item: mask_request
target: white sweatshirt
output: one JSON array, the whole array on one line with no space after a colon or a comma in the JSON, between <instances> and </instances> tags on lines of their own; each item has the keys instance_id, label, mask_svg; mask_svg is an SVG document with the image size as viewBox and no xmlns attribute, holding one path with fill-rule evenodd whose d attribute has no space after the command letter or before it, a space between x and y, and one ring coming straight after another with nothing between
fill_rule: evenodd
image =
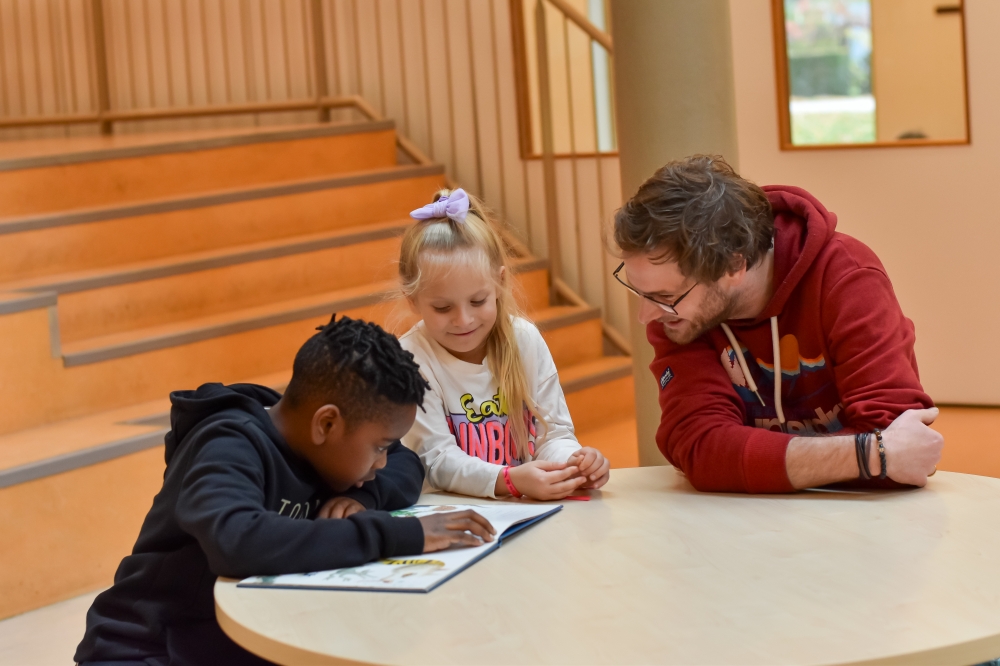
<instances>
[{"instance_id":1,"label":"white sweatshirt","mask_svg":"<svg viewBox=\"0 0 1000 666\"><path fill-rule=\"evenodd\" d=\"M400 338L401 346L413 354L431 388L425 395L423 410L418 408L415 424L401 441L418 454L427 471L427 483L433 488L474 496L495 497L495 483L504 465L517 465L526 461L518 460L507 423L508 415L501 412L497 382L486 363L474 364L457 359L428 335L422 320ZM517 318L514 326L531 396L549 425L543 441L534 446L531 459L564 462L580 448L552 356L538 329L526 319Z\"/></svg>"}]
</instances>

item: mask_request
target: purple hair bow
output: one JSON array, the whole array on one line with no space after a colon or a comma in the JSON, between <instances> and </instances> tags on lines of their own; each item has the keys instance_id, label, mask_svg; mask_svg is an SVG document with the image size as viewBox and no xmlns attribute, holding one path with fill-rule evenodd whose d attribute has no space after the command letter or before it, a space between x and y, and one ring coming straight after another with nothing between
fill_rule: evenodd
<instances>
[{"instance_id":1,"label":"purple hair bow","mask_svg":"<svg viewBox=\"0 0 1000 666\"><path fill-rule=\"evenodd\" d=\"M448 195L411 212L410 217L419 220L437 219L446 217L458 223L464 223L470 206L469 198L465 191L460 188L455 190Z\"/></svg>"}]
</instances>

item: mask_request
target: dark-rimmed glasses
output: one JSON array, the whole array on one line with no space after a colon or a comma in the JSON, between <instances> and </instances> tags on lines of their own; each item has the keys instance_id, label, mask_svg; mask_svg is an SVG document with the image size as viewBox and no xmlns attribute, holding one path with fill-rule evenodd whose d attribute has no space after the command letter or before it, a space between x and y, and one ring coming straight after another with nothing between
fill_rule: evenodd
<instances>
[{"instance_id":1,"label":"dark-rimmed glasses","mask_svg":"<svg viewBox=\"0 0 1000 666\"><path fill-rule=\"evenodd\" d=\"M693 286L680 296L672 303L665 303L656 299L656 298L640 292L619 277L619 273L624 267L624 262L622 262L613 273L613 277L628 290L634 294L653 303L658 306L666 312L674 316L679 316L676 307L697 285L697 281Z\"/></svg>"}]
</instances>

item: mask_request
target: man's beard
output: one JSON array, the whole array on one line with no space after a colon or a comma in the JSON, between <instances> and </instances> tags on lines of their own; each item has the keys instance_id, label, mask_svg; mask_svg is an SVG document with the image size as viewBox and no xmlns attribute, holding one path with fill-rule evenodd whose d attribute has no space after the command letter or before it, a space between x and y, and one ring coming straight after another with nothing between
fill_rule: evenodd
<instances>
[{"instance_id":1,"label":"man's beard","mask_svg":"<svg viewBox=\"0 0 1000 666\"><path fill-rule=\"evenodd\" d=\"M726 295L716 284L707 288L707 294L703 300L700 312L690 319L687 326L679 329L674 329L664 326L664 334L675 344L683 345L692 342L708 331L731 318L731 314L735 309L737 298L735 294Z\"/></svg>"}]
</instances>

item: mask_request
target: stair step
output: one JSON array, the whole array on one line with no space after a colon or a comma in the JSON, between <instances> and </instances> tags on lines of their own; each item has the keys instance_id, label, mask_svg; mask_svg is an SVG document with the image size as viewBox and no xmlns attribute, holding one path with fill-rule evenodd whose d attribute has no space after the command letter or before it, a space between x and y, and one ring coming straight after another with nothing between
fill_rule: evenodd
<instances>
[{"instance_id":1,"label":"stair step","mask_svg":"<svg viewBox=\"0 0 1000 666\"><path fill-rule=\"evenodd\" d=\"M166 348L184 345L203 340L327 315L372 305L385 304L387 313L394 307L389 301L397 290L395 280L382 280L290 298L188 318L168 321L145 327L139 327L81 339L63 337L62 356L66 367L89 364ZM541 312L546 321L575 321L579 315L550 309ZM536 260L514 262L515 275L519 277L522 268L531 268L538 272ZM386 256L384 263L385 269L392 269L392 256ZM111 318L117 308L113 307L106 314ZM387 272L376 266L376 271Z\"/></svg>"},{"instance_id":2,"label":"stair step","mask_svg":"<svg viewBox=\"0 0 1000 666\"><path fill-rule=\"evenodd\" d=\"M26 215L226 188L292 180L396 165L395 131L392 121L374 122L312 125L262 129L188 132L61 139L58 143L41 141L3 142L0 146L0 200L4 200L4 215Z\"/></svg>"},{"instance_id":3,"label":"stair step","mask_svg":"<svg viewBox=\"0 0 1000 666\"><path fill-rule=\"evenodd\" d=\"M621 356L609 356L571 366L560 371L560 380L565 393L570 393L587 389L597 385L631 376L633 371L631 357Z\"/></svg>"},{"instance_id":4,"label":"stair step","mask_svg":"<svg viewBox=\"0 0 1000 666\"><path fill-rule=\"evenodd\" d=\"M619 378L592 385L586 388L566 392L567 404L578 432L585 432L606 427L610 424L635 417L634 380L630 373Z\"/></svg>"},{"instance_id":5,"label":"stair step","mask_svg":"<svg viewBox=\"0 0 1000 666\"><path fill-rule=\"evenodd\" d=\"M582 306L552 306L530 313L530 317L539 329L549 348L557 367L561 370L577 364L595 360L603 355L603 341L599 309Z\"/></svg>"},{"instance_id":6,"label":"stair step","mask_svg":"<svg viewBox=\"0 0 1000 666\"><path fill-rule=\"evenodd\" d=\"M531 319L538 328L543 333L559 328L597 319L600 320L600 310L596 308L579 306L550 306L532 313Z\"/></svg>"},{"instance_id":7,"label":"stair step","mask_svg":"<svg viewBox=\"0 0 1000 666\"><path fill-rule=\"evenodd\" d=\"M31 290L51 290L60 294L58 312L61 338L64 343L251 307L390 279L395 271L394 260L398 255L399 238L409 226L410 222L391 222L220 250L72 274L65 274L32 281Z\"/></svg>"},{"instance_id":8,"label":"stair step","mask_svg":"<svg viewBox=\"0 0 1000 666\"><path fill-rule=\"evenodd\" d=\"M170 426L170 405L168 395L161 398L125 407L68 419L0 436L0 489L80 468L160 445ZM283 392L292 373L288 370L247 379L245 382L260 384ZM193 389L197 386L178 386L174 390Z\"/></svg>"},{"instance_id":9,"label":"stair step","mask_svg":"<svg viewBox=\"0 0 1000 666\"><path fill-rule=\"evenodd\" d=\"M164 468L162 451L154 448L36 480L0 489L0 515L11 518L4 520L4 538L0 550L0 618L8 617L110 584L122 557L130 552L154 496L161 488Z\"/></svg>"},{"instance_id":10,"label":"stair step","mask_svg":"<svg viewBox=\"0 0 1000 666\"><path fill-rule=\"evenodd\" d=\"M427 200L444 182L443 168L439 164L395 167L338 176L300 180L274 185L225 190L123 205L24 218L0 218L0 255L7 259L0 264L0 282L6 283L32 279L40 276L88 270L284 238L406 218L416 202Z\"/></svg>"},{"instance_id":11,"label":"stair step","mask_svg":"<svg viewBox=\"0 0 1000 666\"><path fill-rule=\"evenodd\" d=\"M335 312L341 312L376 304L391 298L397 285L393 280L319 294L183 321L113 334L65 344L62 350L65 367L71 367L110 360L268 327L331 315Z\"/></svg>"},{"instance_id":12,"label":"stair step","mask_svg":"<svg viewBox=\"0 0 1000 666\"><path fill-rule=\"evenodd\" d=\"M224 248L86 270L42 276L30 279L0 284L0 291L48 291L65 294L201 271L299 254L399 236L403 234L413 221L406 219L344 228L331 231L277 239L242 245L229 246Z\"/></svg>"}]
</instances>

